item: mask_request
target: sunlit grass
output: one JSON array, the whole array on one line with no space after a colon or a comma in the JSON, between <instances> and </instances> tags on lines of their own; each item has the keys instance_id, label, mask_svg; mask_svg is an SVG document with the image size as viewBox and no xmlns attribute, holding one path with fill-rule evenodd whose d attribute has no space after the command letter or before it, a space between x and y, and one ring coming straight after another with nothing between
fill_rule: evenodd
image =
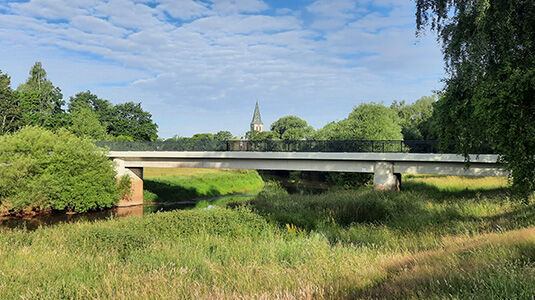
<instances>
[{"instance_id":1,"label":"sunlit grass","mask_svg":"<svg viewBox=\"0 0 535 300\"><path fill-rule=\"evenodd\" d=\"M504 177L480 177L458 176L423 175L405 175L402 180L405 182L414 183L422 183L436 188L441 191L455 192L469 190L469 191L478 190L484 190L506 188L508 185L508 178Z\"/></svg>"},{"instance_id":2,"label":"sunlit grass","mask_svg":"<svg viewBox=\"0 0 535 300\"><path fill-rule=\"evenodd\" d=\"M228 172L231 170L221 169L197 168L144 168L144 178L152 178L160 176L175 175L183 175L187 176L203 174L212 173L223 173Z\"/></svg>"},{"instance_id":3,"label":"sunlit grass","mask_svg":"<svg viewBox=\"0 0 535 300\"><path fill-rule=\"evenodd\" d=\"M175 202L185 200L189 200L235 194L245 194L258 192L263 187L264 183L262 179L255 170L223 170L201 169L188 169L173 168L169 169L149 169L144 181L144 202Z\"/></svg>"},{"instance_id":4,"label":"sunlit grass","mask_svg":"<svg viewBox=\"0 0 535 300\"><path fill-rule=\"evenodd\" d=\"M318 195L289 195L272 184L254 199L244 202L242 198L224 200L217 204L228 208L215 207L205 210L209 203L202 203L195 209L90 223L65 224L35 231L8 230L0 235L0 295L4 298L30 299L37 298L258 298L301 299L305 298L418 299L468 298L491 299L531 299L535 293L535 208L520 201L511 200L505 182L491 178L404 177L403 186L405 190L399 193L376 192L369 189L353 191L333 191ZM461 187L460 181L470 188Z\"/></svg>"}]
</instances>

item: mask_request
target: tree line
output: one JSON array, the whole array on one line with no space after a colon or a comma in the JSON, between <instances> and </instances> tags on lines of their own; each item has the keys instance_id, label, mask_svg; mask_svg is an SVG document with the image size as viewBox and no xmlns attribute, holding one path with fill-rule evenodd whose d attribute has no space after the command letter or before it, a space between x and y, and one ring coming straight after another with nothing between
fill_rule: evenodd
<instances>
[{"instance_id":1,"label":"tree line","mask_svg":"<svg viewBox=\"0 0 535 300\"><path fill-rule=\"evenodd\" d=\"M105 141L152 141L157 139L157 125L152 120L152 115L148 112L143 110L140 103L128 102L113 105L109 100L100 98L89 91L81 92L69 98L68 102L64 99L60 88L55 86L47 77L47 73L40 62L36 62L31 68L26 82L21 84L15 89L11 89L11 80L8 74L0 72L0 135L14 132L26 126L37 126L52 130L56 130L60 128L66 128L77 136L86 137L92 140Z\"/></svg>"},{"instance_id":2,"label":"tree line","mask_svg":"<svg viewBox=\"0 0 535 300\"><path fill-rule=\"evenodd\" d=\"M316 130L300 117L290 115L282 117L272 124L269 131L250 131L246 132L246 138L252 140L433 140L437 138L437 125L434 117L433 108L436 101L436 96L425 96L410 104L403 101L394 101L389 107L379 103L364 103L354 107L353 111L344 119L337 122L330 122L320 129ZM216 134L208 133L198 133L189 138L176 136L165 141L186 140L228 140L233 139L233 135L228 131L220 131Z\"/></svg>"}]
</instances>

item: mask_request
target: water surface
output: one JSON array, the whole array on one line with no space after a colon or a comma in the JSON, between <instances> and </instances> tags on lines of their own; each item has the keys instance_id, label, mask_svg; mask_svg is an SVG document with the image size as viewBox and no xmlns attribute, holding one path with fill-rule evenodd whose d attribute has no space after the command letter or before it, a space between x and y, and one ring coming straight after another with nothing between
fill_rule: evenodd
<instances>
[{"instance_id":1,"label":"water surface","mask_svg":"<svg viewBox=\"0 0 535 300\"><path fill-rule=\"evenodd\" d=\"M41 215L25 217L0 217L0 230L5 229L16 229L14 228L33 230L43 226L49 226L61 223L71 223L83 221L91 221L111 219L119 217L140 216L162 211L167 211L179 209L190 209L204 201L207 207L212 203L220 203L223 201L231 201L235 199L240 199L245 200L253 196L245 195L230 195L177 202L165 203L147 203L140 205L125 207L117 207L100 211L88 212L77 214L67 214L62 211L53 212Z\"/></svg>"}]
</instances>

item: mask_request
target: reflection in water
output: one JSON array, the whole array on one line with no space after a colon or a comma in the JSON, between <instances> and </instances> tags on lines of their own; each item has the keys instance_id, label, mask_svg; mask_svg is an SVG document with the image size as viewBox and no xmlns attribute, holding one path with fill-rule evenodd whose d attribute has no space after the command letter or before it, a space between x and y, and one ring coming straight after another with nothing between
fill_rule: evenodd
<instances>
[{"instance_id":1,"label":"reflection in water","mask_svg":"<svg viewBox=\"0 0 535 300\"><path fill-rule=\"evenodd\" d=\"M88 212L81 214L66 214L62 212L53 212L49 214L40 215L33 217L0 217L0 230L3 228L14 228L34 230L42 226L48 226L60 223L67 223L85 221L92 221L108 219L115 217L134 216L143 216L143 207L141 204L140 206L122 207L115 208L102 211L92 212Z\"/></svg>"},{"instance_id":2,"label":"reflection in water","mask_svg":"<svg viewBox=\"0 0 535 300\"><path fill-rule=\"evenodd\" d=\"M193 201L184 201L173 203L158 203L141 205L126 207L118 207L102 211L92 212L88 212L80 214L66 214L63 212L53 212L49 214L34 216L36 217L0 217L0 230L8 228L15 229L15 228L22 229L34 230L42 226L48 226L60 223L70 223L84 221L92 221L110 219L117 217L142 216L145 214L156 213L154 212L191 208L201 201L209 201L209 202L221 200L227 198L238 197L236 195L225 196L205 199L201 199ZM241 195L242 197L248 195Z\"/></svg>"},{"instance_id":3,"label":"reflection in water","mask_svg":"<svg viewBox=\"0 0 535 300\"><path fill-rule=\"evenodd\" d=\"M239 195L231 195L207 198L203 199L166 203L156 203L127 207L119 207L102 211L93 212L89 212L81 214L66 214L63 212L59 212L33 217L22 218L18 217L0 217L0 230L7 228L14 228L34 230L42 226L48 226L60 223L70 223L84 221L92 221L110 219L117 217L140 216L161 211L167 211L179 209L186 209L196 207L206 207L210 205L222 204L231 201L240 201L251 197L251 195L243 194ZM325 192L328 188L325 183L314 180L307 179L293 180L283 174L269 173L269 177L267 174L263 174L265 181L270 180L278 181L290 194L315 194Z\"/></svg>"},{"instance_id":4,"label":"reflection in water","mask_svg":"<svg viewBox=\"0 0 535 300\"><path fill-rule=\"evenodd\" d=\"M143 216L144 208L143 210L143 205L135 205L137 206L121 207L113 209L116 210L113 212L115 217L119 217L136 216Z\"/></svg>"}]
</instances>

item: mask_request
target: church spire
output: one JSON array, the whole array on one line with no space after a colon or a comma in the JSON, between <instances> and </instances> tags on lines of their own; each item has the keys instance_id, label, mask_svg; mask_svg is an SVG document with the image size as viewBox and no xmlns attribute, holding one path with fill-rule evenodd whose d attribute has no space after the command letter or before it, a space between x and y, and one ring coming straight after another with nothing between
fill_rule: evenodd
<instances>
[{"instance_id":1,"label":"church spire","mask_svg":"<svg viewBox=\"0 0 535 300\"><path fill-rule=\"evenodd\" d=\"M263 122L262 122L260 113L259 108L258 102L257 100L253 116L253 118L250 125L251 125L251 130L254 131L258 131L262 132L263 130Z\"/></svg>"}]
</instances>

